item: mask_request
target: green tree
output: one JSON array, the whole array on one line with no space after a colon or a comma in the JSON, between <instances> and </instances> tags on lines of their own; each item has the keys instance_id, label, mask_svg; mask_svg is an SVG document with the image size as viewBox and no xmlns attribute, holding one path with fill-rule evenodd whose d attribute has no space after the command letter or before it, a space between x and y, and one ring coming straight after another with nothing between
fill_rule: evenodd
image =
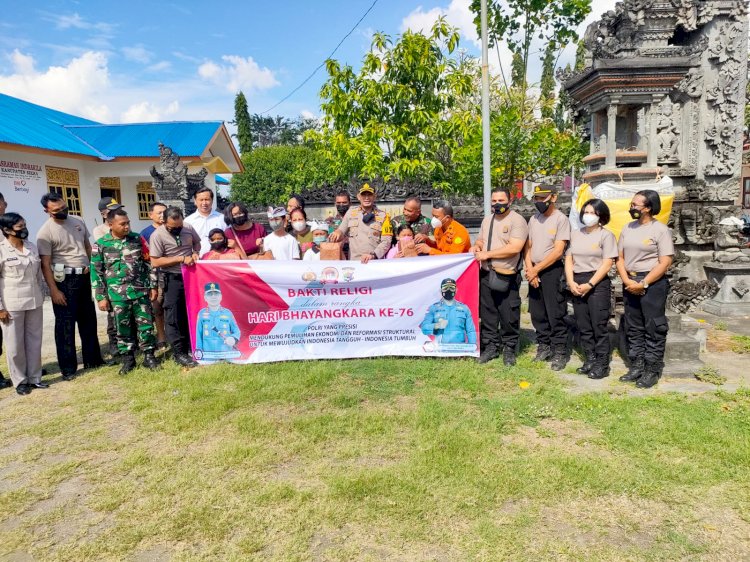
<instances>
[{"instance_id":1,"label":"green tree","mask_svg":"<svg viewBox=\"0 0 750 562\"><path fill-rule=\"evenodd\" d=\"M519 52L515 52L512 57L511 70L511 84L514 89L519 89L526 90L525 75L526 74L522 56Z\"/></svg>"},{"instance_id":2,"label":"green tree","mask_svg":"<svg viewBox=\"0 0 750 562\"><path fill-rule=\"evenodd\" d=\"M260 147L242 155L245 171L232 177L230 194L232 199L242 201L250 205L276 205L285 202L291 193L321 183L324 179L322 175L325 166L320 153L307 146L298 146L278 145L280 146Z\"/></svg>"},{"instance_id":3,"label":"green tree","mask_svg":"<svg viewBox=\"0 0 750 562\"><path fill-rule=\"evenodd\" d=\"M477 106L473 104L462 110L458 102L474 94L474 80L479 70L475 59L463 55L453 56L459 44L459 33L440 18L428 35L406 31L394 44L388 36L379 33L374 35L370 52L365 56L359 72L334 60L327 60L326 66L329 77L321 90L322 125L319 130L308 132L306 136L324 155L331 180L347 181L354 177L425 181L439 188L447 186L452 172L451 154L460 144L467 133L478 124Z\"/></svg>"},{"instance_id":4,"label":"green tree","mask_svg":"<svg viewBox=\"0 0 750 562\"><path fill-rule=\"evenodd\" d=\"M556 49L554 43L549 43L544 52L542 72L540 84L540 92L541 114L543 118L549 119L553 117L554 113L555 91L556 82L555 80L554 71L556 60Z\"/></svg>"},{"instance_id":5,"label":"green tree","mask_svg":"<svg viewBox=\"0 0 750 562\"><path fill-rule=\"evenodd\" d=\"M570 107L570 98L567 92L561 85L557 105L556 103L553 119L558 130L561 132L571 128L572 123L569 117ZM563 75L568 76L572 71L570 64L567 64Z\"/></svg>"},{"instance_id":6,"label":"green tree","mask_svg":"<svg viewBox=\"0 0 750 562\"><path fill-rule=\"evenodd\" d=\"M579 72L585 69L586 63L586 47L584 42L581 38L577 43L576 55L574 69L575 72Z\"/></svg>"},{"instance_id":7,"label":"green tree","mask_svg":"<svg viewBox=\"0 0 750 562\"><path fill-rule=\"evenodd\" d=\"M237 126L237 133L234 135L237 139L241 154L247 153L251 151L253 146L253 142L251 130L251 121L248 109L247 99L241 90L236 96L234 105L235 113L235 119L232 123Z\"/></svg>"}]
</instances>

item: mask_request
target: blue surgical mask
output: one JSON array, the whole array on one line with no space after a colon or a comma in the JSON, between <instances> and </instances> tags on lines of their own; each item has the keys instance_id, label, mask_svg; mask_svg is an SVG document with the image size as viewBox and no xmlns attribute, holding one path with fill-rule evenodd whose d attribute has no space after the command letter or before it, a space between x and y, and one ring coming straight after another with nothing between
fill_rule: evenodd
<instances>
[{"instance_id":1,"label":"blue surgical mask","mask_svg":"<svg viewBox=\"0 0 750 562\"><path fill-rule=\"evenodd\" d=\"M317 245L319 245L326 242L327 240L327 236L317 236L313 237L313 242Z\"/></svg>"}]
</instances>

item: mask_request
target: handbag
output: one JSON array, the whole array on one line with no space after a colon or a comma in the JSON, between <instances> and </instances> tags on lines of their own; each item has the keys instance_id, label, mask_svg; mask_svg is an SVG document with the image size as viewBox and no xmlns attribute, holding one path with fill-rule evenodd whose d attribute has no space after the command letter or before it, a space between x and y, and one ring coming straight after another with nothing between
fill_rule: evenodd
<instances>
[{"instance_id":1,"label":"handbag","mask_svg":"<svg viewBox=\"0 0 750 562\"><path fill-rule=\"evenodd\" d=\"M508 292L510 289L510 284L511 280L517 273L510 275L501 274L497 273L491 265L491 259L488 280L488 286L492 291L503 292ZM491 220L488 238L488 243L486 251L490 252L492 241L492 236L494 224L494 216ZM520 264L522 257L519 253L519 261L517 265L515 269L518 270L518 264Z\"/></svg>"}]
</instances>

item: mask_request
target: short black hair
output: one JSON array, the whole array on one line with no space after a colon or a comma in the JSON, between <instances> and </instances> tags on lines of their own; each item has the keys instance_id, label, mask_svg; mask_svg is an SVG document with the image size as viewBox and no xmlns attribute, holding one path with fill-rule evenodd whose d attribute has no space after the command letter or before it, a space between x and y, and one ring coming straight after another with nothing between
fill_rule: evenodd
<instances>
[{"instance_id":1,"label":"short black hair","mask_svg":"<svg viewBox=\"0 0 750 562\"><path fill-rule=\"evenodd\" d=\"M0 200L5 201L4 195L1 192L0 195Z\"/></svg>"},{"instance_id":2,"label":"short black hair","mask_svg":"<svg viewBox=\"0 0 750 562\"><path fill-rule=\"evenodd\" d=\"M170 206L166 208L163 214L164 222L171 218L175 220L184 218L184 214L182 209L178 207L174 206Z\"/></svg>"},{"instance_id":3,"label":"short black hair","mask_svg":"<svg viewBox=\"0 0 750 562\"><path fill-rule=\"evenodd\" d=\"M304 209L305 205L305 203L304 199L300 194L296 193L292 193L289 197L289 199L295 199L298 203L300 208Z\"/></svg>"},{"instance_id":4,"label":"short black hair","mask_svg":"<svg viewBox=\"0 0 750 562\"><path fill-rule=\"evenodd\" d=\"M149 211L153 211L157 206L162 206L166 208L168 206L164 203L159 201L155 201L149 204Z\"/></svg>"},{"instance_id":5,"label":"short black hair","mask_svg":"<svg viewBox=\"0 0 750 562\"><path fill-rule=\"evenodd\" d=\"M591 205L593 208L595 213L599 218L599 223L603 226L607 225L610 221L610 211L607 205L603 200L596 198L592 198L584 203L581 209L579 217L582 224L583 222L584 212L587 206Z\"/></svg>"},{"instance_id":6,"label":"short black hair","mask_svg":"<svg viewBox=\"0 0 750 562\"><path fill-rule=\"evenodd\" d=\"M412 228L410 224L406 223L401 225L397 228L397 230L396 235L399 236L404 230L408 230L414 233L414 229Z\"/></svg>"},{"instance_id":7,"label":"short black hair","mask_svg":"<svg viewBox=\"0 0 750 562\"><path fill-rule=\"evenodd\" d=\"M226 234L223 229L217 228L213 228L208 234L208 238L210 242L211 237L215 235L216 234L220 234L224 237L225 241L227 238Z\"/></svg>"},{"instance_id":8,"label":"short black hair","mask_svg":"<svg viewBox=\"0 0 750 562\"><path fill-rule=\"evenodd\" d=\"M293 213L297 212L301 212L303 216L305 221L307 221L307 216L305 211L303 207L299 207L292 210L289 215L290 220Z\"/></svg>"},{"instance_id":9,"label":"short black hair","mask_svg":"<svg viewBox=\"0 0 750 562\"><path fill-rule=\"evenodd\" d=\"M406 203L410 201L418 203L420 206L421 207L422 202L420 198L416 196L410 195L412 196L408 196L405 200L404 203Z\"/></svg>"},{"instance_id":10,"label":"short black hair","mask_svg":"<svg viewBox=\"0 0 750 562\"><path fill-rule=\"evenodd\" d=\"M13 212L8 212L0 216L0 229L6 237L8 236L5 232L6 229L10 229L12 230L15 225L24 220L24 219L20 214Z\"/></svg>"},{"instance_id":11,"label":"short black hair","mask_svg":"<svg viewBox=\"0 0 750 562\"><path fill-rule=\"evenodd\" d=\"M454 213L452 205L448 201L443 199L438 199L433 204L433 209L439 209L443 211L447 215L453 217L453 213Z\"/></svg>"},{"instance_id":12,"label":"short black hair","mask_svg":"<svg viewBox=\"0 0 750 562\"><path fill-rule=\"evenodd\" d=\"M214 197L214 193L212 189L211 188L207 186L203 186L196 190L196 191L193 196L194 200L199 194L207 192L210 193L212 201L213 201Z\"/></svg>"},{"instance_id":13,"label":"short black hair","mask_svg":"<svg viewBox=\"0 0 750 562\"><path fill-rule=\"evenodd\" d=\"M659 194L656 191L647 189L648 190L641 190L634 195L639 196L643 196L646 200L645 206L649 208L651 217L658 215L661 211L661 202Z\"/></svg>"},{"instance_id":14,"label":"short black hair","mask_svg":"<svg viewBox=\"0 0 750 562\"><path fill-rule=\"evenodd\" d=\"M509 200L512 198L510 189L503 187L496 187L492 189L491 194L500 193L505 193Z\"/></svg>"},{"instance_id":15,"label":"short black hair","mask_svg":"<svg viewBox=\"0 0 750 562\"><path fill-rule=\"evenodd\" d=\"M245 204L241 202L230 202L224 210L224 220L227 225L232 224L232 212L234 208L238 208L244 214L249 216L249 210Z\"/></svg>"},{"instance_id":16,"label":"short black hair","mask_svg":"<svg viewBox=\"0 0 750 562\"><path fill-rule=\"evenodd\" d=\"M335 194L335 198L340 197L347 197L347 198L351 203L351 195L348 190L344 190L342 189Z\"/></svg>"},{"instance_id":17,"label":"short black hair","mask_svg":"<svg viewBox=\"0 0 750 562\"><path fill-rule=\"evenodd\" d=\"M49 192L51 193L46 193L42 196L40 201L42 206L46 209L50 202L55 202L64 201L63 196L56 192Z\"/></svg>"},{"instance_id":18,"label":"short black hair","mask_svg":"<svg viewBox=\"0 0 750 562\"><path fill-rule=\"evenodd\" d=\"M117 216L123 216L128 217L127 211L123 208L119 208L111 210L110 210L107 215L107 219L105 219L109 222L113 221Z\"/></svg>"}]
</instances>

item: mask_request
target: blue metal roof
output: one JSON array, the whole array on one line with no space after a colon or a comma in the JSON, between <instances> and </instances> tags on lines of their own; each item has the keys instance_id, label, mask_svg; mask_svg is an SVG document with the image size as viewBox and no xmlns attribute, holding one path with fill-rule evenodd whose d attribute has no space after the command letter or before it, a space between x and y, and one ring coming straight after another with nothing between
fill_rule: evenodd
<instances>
[{"instance_id":1,"label":"blue metal roof","mask_svg":"<svg viewBox=\"0 0 750 562\"><path fill-rule=\"evenodd\" d=\"M38 148L107 158L103 154L65 129L63 125L97 125L96 122L71 115L30 103L4 94L0 94L0 142L16 144Z\"/></svg>"},{"instance_id":2,"label":"blue metal roof","mask_svg":"<svg viewBox=\"0 0 750 562\"><path fill-rule=\"evenodd\" d=\"M224 124L220 121L198 122L175 122L107 125L47 108L0 93L0 142L92 156L105 160L121 157L159 157L158 142L171 147L180 156L201 156L219 128Z\"/></svg>"},{"instance_id":3,"label":"blue metal roof","mask_svg":"<svg viewBox=\"0 0 750 562\"><path fill-rule=\"evenodd\" d=\"M230 180L224 177L217 175L215 175L215 183L219 185L230 185Z\"/></svg>"},{"instance_id":4,"label":"blue metal roof","mask_svg":"<svg viewBox=\"0 0 750 562\"><path fill-rule=\"evenodd\" d=\"M158 143L161 142L181 156L201 156L218 129L223 125L221 121L209 122L173 122L109 125L67 125L65 129L103 153L113 157L159 157Z\"/></svg>"}]
</instances>

